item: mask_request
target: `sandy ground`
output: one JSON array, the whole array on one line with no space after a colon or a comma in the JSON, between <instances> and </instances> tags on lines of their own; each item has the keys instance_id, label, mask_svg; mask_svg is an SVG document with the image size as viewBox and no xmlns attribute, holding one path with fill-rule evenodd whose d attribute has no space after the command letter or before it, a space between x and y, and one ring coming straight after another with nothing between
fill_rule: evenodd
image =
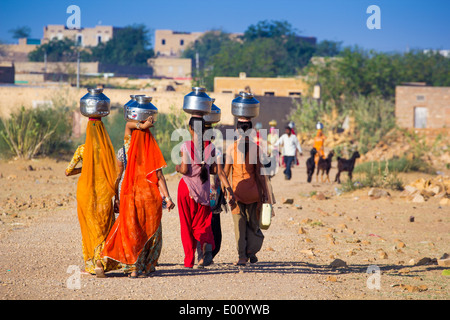
<instances>
[{"instance_id":1,"label":"sandy ground","mask_svg":"<svg viewBox=\"0 0 450 320\"><path fill-rule=\"evenodd\" d=\"M217 299L221 300L306 299L328 300L333 299L450 299L450 277L442 274L445 268L435 264L414 266L411 259L416 263L424 257L439 258L445 253L450 253L450 207L442 207L432 199L424 203L415 204L399 198L399 192L390 192L392 196L371 200L367 195L367 189L336 196L334 183L306 183L305 156L300 166L293 169L293 180L285 181L281 171L271 180L278 203L275 207L276 215L269 230L264 231L265 240L258 263L239 268L233 265L237 258L231 214L221 213L223 240L221 250L209 268L188 270L184 268L178 213L165 211L163 215L163 247L159 266L152 277L131 279L118 272L109 273L106 279L81 274L78 289L76 283L77 270L82 269L81 238L76 212L76 191L77 177L65 177L63 173L67 163L46 159L23 161L0 162L0 272L0 299ZM179 176L167 176L171 196L175 199ZM335 259L343 259L348 265L342 268L329 268L330 263ZM410 174L402 176L406 183L426 175ZM369 266L379 267L379 273L367 273ZM322 201L312 194L321 192L328 198ZM286 198L293 199L293 204L282 204ZM331 170L331 178L335 177L335 169ZM414 216L414 222L410 222L410 216Z\"/></svg>"}]
</instances>

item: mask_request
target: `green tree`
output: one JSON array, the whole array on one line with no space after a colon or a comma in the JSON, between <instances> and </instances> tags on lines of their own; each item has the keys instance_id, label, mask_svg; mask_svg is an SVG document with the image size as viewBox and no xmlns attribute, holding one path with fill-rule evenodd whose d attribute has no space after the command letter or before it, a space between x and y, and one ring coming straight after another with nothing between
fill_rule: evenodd
<instances>
[{"instance_id":1,"label":"green tree","mask_svg":"<svg viewBox=\"0 0 450 320\"><path fill-rule=\"evenodd\" d=\"M31 32L31 31L30 27L26 26L20 26L9 30L9 34L10 32L12 34L12 38L17 39L23 38L27 38L30 36Z\"/></svg>"},{"instance_id":2,"label":"green tree","mask_svg":"<svg viewBox=\"0 0 450 320\"><path fill-rule=\"evenodd\" d=\"M76 46L74 41L68 38L64 38L61 40L53 39L48 42L41 45L36 48L28 54L28 60L35 62L40 62L44 61L45 54L47 54L47 61L52 62L71 62L76 61L77 54L76 50Z\"/></svg>"},{"instance_id":3,"label":"green tree","mask_svg":"<svg viewBox=\"0 0 450 320\"><path fill-rule=\"evenodd\" d=\"M142 24L136 24L115 30L113 38L105 43L101 43L95 47L91 48L93 61L98 61L102 63L108 63L120 65L139 66L147 65L147 60L154 56L154 51L150 47L150 37L149 30Z\"/></svg>"}]
</instances>

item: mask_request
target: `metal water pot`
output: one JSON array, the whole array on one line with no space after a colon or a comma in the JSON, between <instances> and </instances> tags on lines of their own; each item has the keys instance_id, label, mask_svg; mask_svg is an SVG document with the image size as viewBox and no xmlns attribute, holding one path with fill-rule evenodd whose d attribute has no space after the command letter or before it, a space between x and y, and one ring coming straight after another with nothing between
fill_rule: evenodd
<instances>
[{"instance_id":1,"label":"metal water pot","mask_svg":"<svg viewBox=\"0 0 450 320\"><path fill-rule=\"evenodd\" d=\"M153 116L156 121L156 116L159 110L151 103L152 97L140 95L135 97L136 101L133 102L124 109L125 115L125 120L145 121L149 116Z\"/></svg>"},{"instance_id":2,"label":"metal water pot","mask_svg":"<svg viewBox=\"0 0 450 320\"><path fill-rule=\"evenodd\" d=\"M184 97L183 110L184 111L190 114L203 116L210 113L212 105L212 100L206 93L206 89L201 87L193 87L192 92L188 94Z\"/></svg>"},{"instance_id":3,"label":"metal water pot","mask_svg":"<svg viewBox=\"0 0 450 320\"><path fill-rule=\"evenodd\" d=\"M104 117L110 114L110 99L103 93L103 89L99 88L88 88L88 93L80 99L80 111L83 116L90 117Z\"/></svg>"},{"instance_id":4,"label":"metal water pot","mask_svg":"<svg viewBox=\"0 0 450 320\"><path fill-rule=\"evenodd\" d=\"M132 94L134 95L130 95L130 99L131 98L128 102L124 104L124 108L123 110L125 119L127 119L126 116L127 108L132 105L137 103L136 101L136 97L139 96L146 96L144 95L138 95Z\"/></svg>"},{"instance_id":5,"label":"metal water pot","mask_svg":"<svg viewBox=\"0 0 450 320\"><path fill-rule=\"evenodd\" d=\"M255 99L253 94L245 92L240 92L238 97L232 100L232 112L233 116L237 117L241 117L252 118L259 116L260 102L256 99Z\"/></svg>"},{"instance_id":6,"label":"metal water pot","mask_svg":"<svg viewBox=\"0 0 450 320\"><path fill-rule=\"evenodd\" d=\"M205 121L205 124L209 125L212 124L220 122L221 118L221 109L217 107L214 103L215 99L213 97L212 100L211 112L202 117Z\"/></svg>"}]
</instances>

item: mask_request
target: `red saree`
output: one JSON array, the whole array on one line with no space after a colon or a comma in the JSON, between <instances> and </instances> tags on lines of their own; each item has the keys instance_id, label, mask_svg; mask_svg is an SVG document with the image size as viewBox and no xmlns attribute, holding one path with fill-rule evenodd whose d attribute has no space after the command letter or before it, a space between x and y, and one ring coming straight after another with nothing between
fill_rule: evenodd
<instances>
[{"instance_id":1,"label":"red saree","mask_svg":"<svg viewBox=\"0 0 450 320\"><path fill-rule=\"evenodd\" d=\"M158 187L158 180L156 171L165 167L166 163L156 142L149 130L142 131L134 129L127 156L128 162L123 180L120 198L120 214L107 238L102 255L125 264L126 271L143 271L148 272L153 271L160 253L161 245L161 234L162 200Z\"/></svg>"}]
</instances>

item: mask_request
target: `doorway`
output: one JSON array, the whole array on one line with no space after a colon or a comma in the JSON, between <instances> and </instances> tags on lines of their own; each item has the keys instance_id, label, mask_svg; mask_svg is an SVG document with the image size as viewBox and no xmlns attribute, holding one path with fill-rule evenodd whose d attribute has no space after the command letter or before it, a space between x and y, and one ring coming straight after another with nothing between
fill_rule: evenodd
<instances>
[{"instance_id":1,"label":"doorway","mask_svg":"<svg viewBox=\"0 0 450 320\"><path fill-rule=\"evenodd\" d=\"M426 128L427 126L427 113L428 115L427 108L425 107L415 107L414 110L414 127L417 128Z\"/></svg>"}]
</instances>

